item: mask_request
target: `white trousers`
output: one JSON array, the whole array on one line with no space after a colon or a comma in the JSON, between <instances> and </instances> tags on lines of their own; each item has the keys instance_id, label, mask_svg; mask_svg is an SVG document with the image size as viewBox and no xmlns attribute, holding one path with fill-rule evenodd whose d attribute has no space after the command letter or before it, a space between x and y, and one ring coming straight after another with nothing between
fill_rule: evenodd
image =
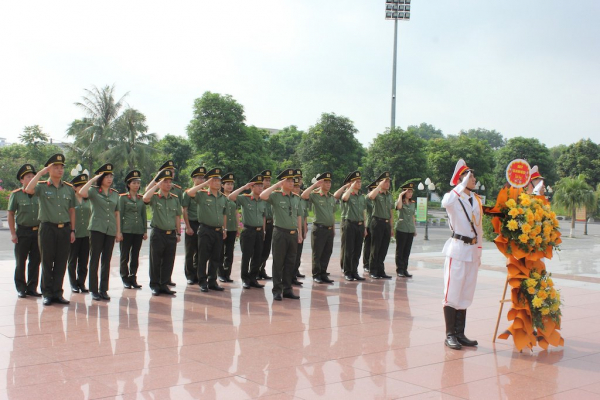
<instances>
[{"instance_id":1,"label":"white trousers","mask_svg":"<svg viewBox=\"0 0 600 400\"><path fill-rule=\"evenodd\" d=\"M478 263L461 261L454 259L450 257L446 257L444 267L444 295L443 306L449 306L458 310L462 310L468 308L472 303L476 286L478 270Z\"/></svg>"}]
</instances>

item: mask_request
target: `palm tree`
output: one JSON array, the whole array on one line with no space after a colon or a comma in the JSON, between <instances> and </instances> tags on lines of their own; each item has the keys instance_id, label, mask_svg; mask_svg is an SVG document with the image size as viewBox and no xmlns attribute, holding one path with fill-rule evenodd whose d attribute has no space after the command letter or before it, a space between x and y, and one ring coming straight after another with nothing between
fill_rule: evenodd
<instances>
[{"instance_id":1,"label":"palm tree","mask_svg":"<svg viewBox=\"0 0 600 400\"><path fill-rule=\"evenodd\" d=\"M129 171L133 169L137 166L139 167L146 161L148 154L154 150L152 146L157 140L157 135L154 133L147 133L148 129L145 115L138 111L132 108L127 108L115 122L108 139L109 150L107 154L110 160L122 160Z\"/></svg>"},{"instance_id":2,"label":"palm tree","mask_svg":"<svg viewBox=\"0 0 600 400\"><path fill-rule=\"evenodd\" d=\"M565 208L571 215L571 224L569 237L573 237L573 233L575 225L576 215L576 209L593 204L593 190L591 186L585 182L585 175L581 174L576 178L564 177L555 186L556 190L553 199L556 204Z\"/></svg>"}]
</instances>

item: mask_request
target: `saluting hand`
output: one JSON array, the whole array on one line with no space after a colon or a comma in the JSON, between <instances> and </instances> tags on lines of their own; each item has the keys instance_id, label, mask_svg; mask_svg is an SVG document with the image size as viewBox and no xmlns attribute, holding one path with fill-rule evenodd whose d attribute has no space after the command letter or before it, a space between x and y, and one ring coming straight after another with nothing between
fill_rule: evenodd
<instances>
[{"instance_id":1,"label":"saluting hand","mask_svg":"<svg viewBox=\"0 0 600 400\"><path fill-rule=\"evenodd\" d=\"M42 176L48 174L53 164L51 164L45 167L40 171Z\"/></svg>"},{"instance_id":2,"label":"saluting hand","mask_svg":"<svg viewBox=\"0 0 600 400\"><path fill-rule=\"evenodd\" d=\"M249 189L256 184L254 183L256 182L251 182L247 183L244 187L244 190L248 190Z\"/></svg>"}]
</instances>

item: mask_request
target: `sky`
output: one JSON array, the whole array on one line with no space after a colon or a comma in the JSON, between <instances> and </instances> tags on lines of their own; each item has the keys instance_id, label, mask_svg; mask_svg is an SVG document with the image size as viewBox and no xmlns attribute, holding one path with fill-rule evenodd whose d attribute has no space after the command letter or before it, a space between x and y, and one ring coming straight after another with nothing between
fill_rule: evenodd
<instances>
[{"instance_id":1,"label":"sky","mask_svg":"<svg viewBox=\"0 0 600 400\"><path fill-rule=\"evenodd\" d=\"M390 125L394 23L384 19L385 0L249 0L139 1L24 0L4 2L0 16L0 136L15 144L24 127L37 124L56 141L64 141L68 124L84 114L73 103L80 101L86 88L114 85L118 96L126 94L126 103L146 115L150 132L186 136L186 127L192 117L193 101L207 91L230 95L244 106L247 125L279 129L293 124L304 131L317 122L322 112L332 112L352 119L359 132L358 139L366 146ZM537 138L549 147L573 143L585 137L600 143L600 0L559 1L555 0L499 1L465 0L412 0L411 21L398 23L397 100L396 125L403 128L425 122L451 135L470 128L496 129L506 138L520 136Z\"/></svg>"}]
</instances>

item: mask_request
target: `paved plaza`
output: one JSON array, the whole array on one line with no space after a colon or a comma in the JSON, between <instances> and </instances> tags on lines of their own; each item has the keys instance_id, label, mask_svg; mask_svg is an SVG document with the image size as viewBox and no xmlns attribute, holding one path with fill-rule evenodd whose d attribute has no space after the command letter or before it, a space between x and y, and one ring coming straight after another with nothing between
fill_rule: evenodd
<instances>
[{"instance_id":1,"label":"paved plaza","mask_svg":"<svg viewBox=\"0 0 600 400\"><path fill-rule=\"evenodd\" d=\"M110 302L93 302L88 294L71 294L65 279L65 296L72 301L69 306L43 306L40 298L18 299L13 282L14 264L9 232L0 228L0 397L11 399L85 399L89 398L150 399L238 399L255 398L278 399L507 399L600 399L600 225L591 224L589 236L582 236L582 226L577 226L575 239L564 238L562 249L547 265L564 300L562 336L566 339L564 347L517 352L510 341L492 339L505 279L504 259L492 243L486 243L473 306L468 309L466 334L479 342L479 346L458 351L445 347L442 308L443 277L441 249L448 234L447 228L429 228L430 241L423 241L424 229L419 226L410 265L413 279L367 280L361 283L344 281L339 266L339 233L329 268L333 285L319 285L306 278L299 299L273 303L270 280L264 289L242 290L239 274L239 246L236 250L232 284L224 284L226 292L200 293L198 286L187 286L183 272L183 244L179 243L174 276L177 296L152 297L148 285L148 242L144 243L138 282L145 286L140 291L123 289L118 274L118 245L114 252L111 273ZM310 276L310 246L304 246L301 271ZM392 243L386 262L386 273L394 273L394 247ZM505 307L500 325L500 332L508 326ZM568 235L566 223L561 230Z\"/></svg>"}]
</instances>

